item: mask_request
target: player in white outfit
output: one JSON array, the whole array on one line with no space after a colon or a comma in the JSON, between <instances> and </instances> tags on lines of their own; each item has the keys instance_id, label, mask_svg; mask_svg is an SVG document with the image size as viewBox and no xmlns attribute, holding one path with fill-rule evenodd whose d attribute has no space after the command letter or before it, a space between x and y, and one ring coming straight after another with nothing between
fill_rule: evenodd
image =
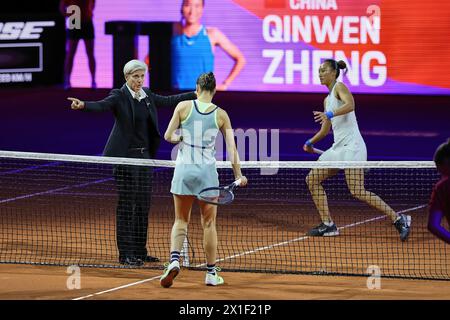
<instances>
[{"instance_id":1,"label":"player in white outfit","mask_svg":"<svg viewBox=\"0 0 450 320\"><path fill-rule=\"evenodd\" d=\"M322 128L313 137L305 142L303 149L307 152L314 153L313 145L324 138L332 127L334 138L334 142L331 148L327 150L319 157L319 161L367 161L366 145L360 133L354 110L355 106L353 96L345 84L337 81L341 69L347 69L344 61L337 62L331 58L323 62L319 69L320 82L328 88L330 93L324 100L324 112L314 111L315 122L320 122ZM366 190L364 186L364 169L345 169L346 182L352 195L362 201L381 211L391 219L400 236L401 240L404 241L409 237L411 216L399 215L377 195ZM321 184L324 180L337 174L339 169L312 169L306 179L310 191L314 202L320 214L322 223L308 232L309 236L335 236L339 234L338 229L330 216L326 194Z\"/></svg>"},{"instance_id":2,"label":"player in white outfit","mask_svg":"<svg viewBox=\"0 0 450 320\"><path fill-rule=\"evenodd\" d=\"M180 258L183 242L186 237L193 204L202 189L219 185L215 154L215 143L219 129L223 133L235 180L241 179L241 186L246 186L247 178L241 174L239 155L237 151L230 119L227 113L211 102L216 92L216 81L213 72L201 74L198 78L196 86L197 100L180 102L174 111L164 137L169 143L183 143L178 152L171 187L174 199L175 219L171 232L170 260L160 279L160 285L166 288L172 286L174 280L180 271ZM207 271L205 279L205 285L215 286L224 284L224 279L215 271L220 271L216 264L218 242L216 224L217 206L198 200L201 216L201 223L203 230L203 244ZM177 133L178 127L182 131Z\"/></svg>"}]
</instances>

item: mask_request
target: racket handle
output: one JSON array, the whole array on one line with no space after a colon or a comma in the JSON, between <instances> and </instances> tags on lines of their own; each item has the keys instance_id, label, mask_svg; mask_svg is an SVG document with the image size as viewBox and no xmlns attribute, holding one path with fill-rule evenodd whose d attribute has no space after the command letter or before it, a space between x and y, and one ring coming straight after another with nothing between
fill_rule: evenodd
<instances>
[{"instance_id":1,"label":"racket handle","mask_svg":"<svg viewBox=\"0 0 450 320\"><path fill-rule=\"evenodd\" d=\"M320 155L324 153L324 151L316 148L313 148L313 152Z\"/></svg>"},{"instance_id":2,"label":"racket handle","mask_svg":"<svg viewBox=\"0 0 450 320\"><path fill-rule=\"evenodd\" d=\"M236 180L232 183L236 186L240 186L242 181L240 177L239 179Z\"/></svg>"}]
</instances>

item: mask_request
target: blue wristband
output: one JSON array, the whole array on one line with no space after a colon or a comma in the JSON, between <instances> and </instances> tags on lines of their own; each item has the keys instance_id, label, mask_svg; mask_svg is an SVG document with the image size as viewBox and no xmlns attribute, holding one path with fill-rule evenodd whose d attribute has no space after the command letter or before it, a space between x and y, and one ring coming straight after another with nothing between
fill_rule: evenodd
<instances>
[{"instance_id":1,"label":"blue wristband","mask_svg":"<svg viewBox=\"0 0 450 320\"><path fill-rule=\"evenodd\" d=\"M311 147L313 146L313 144L310 139L306 141L305 144L306 146Z\"/></svg>"},{"instance_id":2,"label":"blue wristband","mask_svg":"<svg viewBox=\"0 0 450 320\"><path fill-rule=\"evenodd\" d=\"M328 111L324 114L326 115L328 119L330 119L334 117L334 113L332 111Z\"/></svg>"}]
</instances>

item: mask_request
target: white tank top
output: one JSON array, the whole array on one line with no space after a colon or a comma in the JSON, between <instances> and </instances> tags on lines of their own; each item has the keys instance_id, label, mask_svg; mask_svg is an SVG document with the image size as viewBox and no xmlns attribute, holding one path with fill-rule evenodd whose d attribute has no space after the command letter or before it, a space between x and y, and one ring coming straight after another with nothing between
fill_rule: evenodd
<instances>
[{"instance_id":1,"label":"white tank top","mask_svg":"<svg viewBox=\"0 0 450 320\"><path fill-rule=\"evenodd\" d=\"M342 115L333 117L331 120L335 146L346 145L351 143L360 142L364 142L359 130L358 124L356 118L355 112L353 111L344 115ZM344 102L336 98L335 93L336 82L327 98L325 107L326 111L330 111L334 112L344 104Z\"/></svg>"}]
</instances>

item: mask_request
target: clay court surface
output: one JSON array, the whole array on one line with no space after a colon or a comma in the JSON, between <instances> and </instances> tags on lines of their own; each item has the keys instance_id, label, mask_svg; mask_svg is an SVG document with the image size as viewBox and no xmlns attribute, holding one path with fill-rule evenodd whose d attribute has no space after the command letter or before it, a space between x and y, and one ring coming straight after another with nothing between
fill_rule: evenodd
<instances>
[{"instance_id":1,"label":"clay court surface","mask_svg":"<svg viewBox=\"0 0 450 320\"><path fill-rule=\"evenodd\" d=\"M89 300L95 299L108 300L260 300L342 300L351 299L378 300L402 300L417 299L431 300L450 299L450 286L448 281L392 279L381 278L381 290L368 290L366 277L317 276L248 273L222 272L226 285L219 287L208 287L203 284L204 272L198 271L182 270L171 288L167 289L160 287L159 280L160 270L130 270L81 268L81 289L67 290L67 280L70 275L65 267L57 267L5 264L0 267L0 299L16 299L27 300L31 299L60 300L82 299Z\"/></svg>"}]
</instances>

